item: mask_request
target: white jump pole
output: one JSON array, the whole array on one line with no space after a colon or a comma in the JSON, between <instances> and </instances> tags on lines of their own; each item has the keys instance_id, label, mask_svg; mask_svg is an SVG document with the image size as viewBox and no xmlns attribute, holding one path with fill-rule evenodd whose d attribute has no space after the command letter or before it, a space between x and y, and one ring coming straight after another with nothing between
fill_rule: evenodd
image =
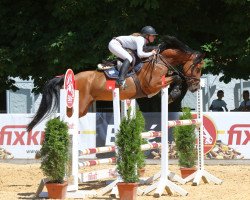
<instances>
[{"instance_id":1,"label":"white jump pole","mask_svg":"<svg viewBox=\"0 0 250 200\"><path fill-rule=\"evenodd\" d=\"M120 126L121 119L120 108L120 99L119 88L111 88L112 90L113 99L113 103L114 121L114 126L115 136L119 130ZM98 194L98 196L101 196L111 191L111 192L110 196L115 197L117 197L119 192L118 193L118 189L116 185L117 183L122 181L121 176L120 178L119 173L117 179L107 186L99 191ZM116 150L117 152L117 149Z\"/></svg>"},{"instance_id":2,"label":"white jump pole","mask_svg":"<svg viewBox=\"0 0 250 200\"><path fill-rule=\"evenodd\" d=\"M197 91L197 118L201 119L201 121L200 125L198 129L198 170L194 173L185 178L186 183L187 182L193 180L192 186L197 186L199 183L201 179L206 183L207 183L210 181L214 182L216 184L221 184L222 182L222 180L221 180L207 172L204 168L204 142L203 123L202 98L202 89L199 89L198 93Z\"/></svg>"},{"instance_id":3,"label":"white jump pole","mask_svg":"<svg viewBox=\"0 0 250 200\"><path fill-rule=\"evenodd\" d=\"M65 122L67 122L70 139L70 153L69 151L70 157L68 167L69 167L68 182L67 191L77 191L78 189L78 128L79 120L78 122L79 106L79 91L75 89L74 72L70 69L68 69L65 75L64 82L64 88L60 90L60 119ZM69 117L67 114L67 109L71 109L72 114Z\"/></svg>"},{"instance_id":4,"label":"white jump pole","mask_svg":"<svg viewBox=\"0 0 250 200\"><path fill-rule=\"evenodd\" d=\"M155 189L156 189L155 193L154 194L155 197L160 197L166 188L168 194L172 195L174 190L175 191L184 196L185 196L189 193L188 192L169 180L169 178L174 179L181 180L181 178L169 171L168 166L168 147L169 149L168 140L168 90L169 86L162 88L161 95L162 95L161 100L161 130L162 128L161 141L162 145L161 152L162 156L161 157L161 171L154 177L152 178L159 178L160 175L160 180L152 185L147 187L143 192L143 194L146 194L150 192Z\"/></svg>"},{"instance_id":5,"label":"white jump pole","mask_svg":"<svg viewBox=\"0 0 250 200\"><path fill-rule=\"evenodd\" d=\"M114 119L115 135L118 131L120 126L121 121L120 106L120 101L119 88L115 88L112 90L113 100L113 105Z\"/></svg>"},{"instance_id":6,"label":"white jump pole","mask_svg":"<svg viewBox=\"0 0 250 200\"><path fill-rule=\"evenodd\" d=\"M67 95L67 90L65 89L61 89L60 92L60 119L68 124L69 128L70 142L70 149L69 147L70 153L69 151L70 159L68 164L69 170L69 171L67 175L67 180L68 184L67 188L67 192L76 192L78 189L78 143L77 139L78 135L78 103L79 95L78 91L74 91L74 96L76 99L74 100L72 112L73 112L72 116L70 117L67 116L67 107L66 103ZM42 197L47 197L48 193L42 193L42 190L44 186L41 181L39 188L37 192L37 196ZM68 193L66 195L68 198Z\"/></svg>"},{"instance_id":7,"label":"white jump pole","mask_svg":"<svg viewBox=\"0 0 250 200\"><path fill-rule=\"evenodd\" d=\"M73 114L69 118L67 115L67 107L65 102L67 95L67 90L61 88L60 93L60 119L68 123L69 128L70 142L70 150L69 154L70 154L69 168L68 181L67 192L66 197L69 198L83 198L97 195L95 191L88 191L78 190L79 178L79 170L78 149L78 133L79 127L78 129L79 121L78 115L79 111L79 91L75 89L75 98L74 103L72 109Z\"/></svg>"},{"instance_id":8,"label":"white jump pole","mask_svg":"<svg viewBox=\"0 0 250 200\"><path fill-rule=\"evenodd\" d=\"M68 69L65 75L64 85L64 89L60 89L60 119L64 121L68 124L69 129L70 141L70 160L68 164L69 168L68 179L67 178L68 184L66 198L84 198L87 196L92 196L96 195L96 191L82 191L78 190L78 125L79 121L78 117L79 109L79 91L75 90L74 78L74 74L72 70ZM42 192L45 182L46 181L42 180L36 193L37 196L42 197L48 197L47 193ZM67 115L67 109L72 109L72 115L70 116Z\"/></svg>"},{"instance_id":9,"label":"white jump pole","mask_svg":"<svg viewBox=\"0 0 250 200\"><path fill-rule=\"evenodd\" d=\"M127 111L129 106L131 106L131 116L135 116L135 111L136 113L135 106L135 100L124 100L121 102L122 106L122 108L120 108L120 103L119 88L114 88L112 89L113 99L113 104L114 118L115 134L117 133L120 127L121 118L121 114L119 113L122 113L122 118L127 116ZM115 198L118 197L118 189L116 184L123 181L120 175L118 173L117 175L117 179L107 186L99 191L98 196L101 196L111 191L110 196ZM143 193L141 192L139 190L139 193Z\"/></svg>"},{"instance_id":10,"label":"white jump pole","mask_svg":"<svg viewBox=\"0 0 250 200\"><path fill-rule=\"evenodd\" d=\"M67 92L65 89L61 89L60 92L60 100L61 98L60 105L60 119L68 123L69 128L70 142L70 156L69 167L68 182L67 191L77 191L78 189L78 126L79 100L78 102L79 96L79 91L75 89L75 98L72 110L73 113L71 117L67 117L67 111L66 100Z\"/></svg>"},{"instance_id":11,"label":"white jump pole","mask_svg":"<svg viewBox=\"0 0 250 200\"><path fill-rule=\"evenodd\" d=\"M122 113L121 117L124 118L122 117L127 117L127 112L130 106L131 109L131 113L130 114L131 118L133 116L135 116L136 112L136 103L135 99L128 99L126 100L122 100L121 103L121 113Z\"/></svg>"},{"instance_id":12,"label":"white jump pole","mask_svg":"<svg viewBox=\"0 0 250 200\"><path fill-rule=\"evenodd\" d=\"M64 121L68 124L69 129L70 141L70 150L69 155L70 153L69 167L68 182L66 198L83 198L87 196L92 196L96 195L96 191L86 191L78 190L78 180L79 176L78 161L78 135L79 127L78 129L79 121L79 91L75 89L74 76L73 70L69 69L68 69L65 75L64 85L64 89L60 89L60 119ZM67 109L72 109L72 115L70 116L67 115ZM69 106L69 101L71 104L71 106Z\"/></svg>"}]
</instances>

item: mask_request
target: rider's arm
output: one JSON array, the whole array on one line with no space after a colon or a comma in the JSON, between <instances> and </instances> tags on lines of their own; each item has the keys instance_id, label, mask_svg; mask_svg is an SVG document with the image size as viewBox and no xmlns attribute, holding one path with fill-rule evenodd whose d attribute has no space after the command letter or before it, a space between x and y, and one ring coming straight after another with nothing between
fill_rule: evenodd
<instances>
[{"instance_id":1,"label":"rider's arm","mask_svg":"<svg viewBox=\"0 0 250 200\"><path fill-rule=\"evenodd\" d=\"M137 37L136 39L137 49L137 53L138 57L142 58L151 56L155 54L154 52L145 52L143 51L143 47L145 44L145 39L142 37Z\"/></svg>"}]
</instances>

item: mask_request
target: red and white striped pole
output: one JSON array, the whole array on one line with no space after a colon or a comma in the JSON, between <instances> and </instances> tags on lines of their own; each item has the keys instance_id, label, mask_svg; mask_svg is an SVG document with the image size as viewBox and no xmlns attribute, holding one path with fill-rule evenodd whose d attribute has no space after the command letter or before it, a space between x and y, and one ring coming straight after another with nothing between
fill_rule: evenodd
<instances>
[{"instance_id":1,"label":"red and white striped pole","mask_svg":"<svg viewBox=\"0 0 250 200\"><path fill-rule=\"evenodd\" d=\"M107 147L103 147L91 148L85 149L81 151L80 152L79 159L83 158L82 156L86 155L95 154L106 153L110 152L114 152L116 148L115 146L111 146ZM152 149L160 148L161 147L161 143L147 143L149 144L145 144L141 145L141 150L144 151Z\"/></svg>"}]
</instances>

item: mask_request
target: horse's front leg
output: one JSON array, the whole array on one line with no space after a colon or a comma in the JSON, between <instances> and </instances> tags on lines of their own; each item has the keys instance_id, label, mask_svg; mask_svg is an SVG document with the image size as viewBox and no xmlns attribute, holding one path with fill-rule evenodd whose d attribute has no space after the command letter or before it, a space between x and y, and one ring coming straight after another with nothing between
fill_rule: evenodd
<instances>
[{"instance_id":1,"label":"horse's front leg","mask_svg":"<svg viewBox=\"0 0 250 200\"><path fill-rule=\"evenodd\" d=\"M173 75L175 76L168 77L166 78L167 84L171 85L170 86L169 100L169 104L170 103L176 100L181 94L181 88L182 78L178 75Z\"/></svg>"},{"instance_id":2,"label":"horse's front leg","mask_svg":"<svg viewBox=\"0 0 250 200\"><path fill-rule=\"evenodd\" d=\"M167 77L165 79L165 86L169 85L173 83L178 85L182 83L182 78L178 75L175 75Z\"/></svg>"}]
</instances>

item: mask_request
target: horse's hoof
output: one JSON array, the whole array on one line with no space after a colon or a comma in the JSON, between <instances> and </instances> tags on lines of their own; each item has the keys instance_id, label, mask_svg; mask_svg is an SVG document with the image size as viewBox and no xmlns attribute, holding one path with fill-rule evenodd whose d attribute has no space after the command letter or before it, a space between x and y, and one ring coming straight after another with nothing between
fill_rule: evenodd
<instances>
[{"instance_id":1,"label":"horse's hoof","mask_svg":"<svg viewBox=\"0 0 250 200\"><path fill-rule=\"evenodd\" d=\"M173 102L174 101L179 97L180 97L181 93L182 92L178 89L175 89L171 91L169 95L169 103Z\"/></svg>"}]
</instances>

